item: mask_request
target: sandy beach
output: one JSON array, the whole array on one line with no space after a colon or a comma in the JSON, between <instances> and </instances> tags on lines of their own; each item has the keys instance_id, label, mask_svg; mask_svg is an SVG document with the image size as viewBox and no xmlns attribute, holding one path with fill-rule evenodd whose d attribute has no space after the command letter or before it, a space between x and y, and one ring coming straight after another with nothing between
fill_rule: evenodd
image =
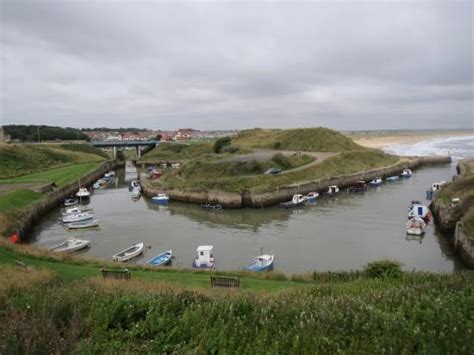
<instances>
[{"instance_id":1,"label":"sandy beach","mask_svg":"<svg viewBox=\"0 0 474 355\"><path fill-rule=\"evenodd\" d=\"M424 141L440 138L470 136L474 136L474 130L460 130L456 131L418 131L388 132L377 132L351 133L347 135L360 145L371 148L385 148L405 144L412 144Z\"/></svg>"}]
</instances>

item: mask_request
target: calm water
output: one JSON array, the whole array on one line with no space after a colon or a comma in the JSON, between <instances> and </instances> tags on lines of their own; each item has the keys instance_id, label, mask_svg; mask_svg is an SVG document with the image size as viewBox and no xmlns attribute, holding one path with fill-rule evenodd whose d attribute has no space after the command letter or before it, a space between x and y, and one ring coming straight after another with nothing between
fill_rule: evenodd
<instances>
[{"instance_id":1,"label":"calm water","mask_svg":"<svg viewBox=\"0 0 474 355\"><path fill-rule=\"evenodd\" d=\"M404 268L442 272L463 269L462 265L449 244L447 237L438 232L433 225L429 225L422 240L407 240L405 229L408 203L414 199L424 200L426 190L433 182L441 179L450 180L455 171L455 164L429 167L416 170L413 178L383 185L375 189L371 188L363 194L340 194L336 199L322 198L315 204L292 210L283 210L278 208L226 210L222 212L211 212L196 206L173 202L167 207L159 207L144 199L133 202L125 181L123 171L119 171L115 185L93 194L90 205L101 222L98 230L67 232L56 222L60 215L59 209L51 212L36 228L34 239L37 245L46 248L58 243L69 235L90 240L92 246L82 255L107 258L134 243L141 241L150 247L142 258L134 261L141 264L161 251L172 249L176 257L174 267L191 267L197 245L213 245L218 269L238 269L262 252L275 254L275 269L288 273L298 273L315 270L340 270L361 268L368 262L383 258L394 258L404 263Z\"/></svg>"}]
</instances>

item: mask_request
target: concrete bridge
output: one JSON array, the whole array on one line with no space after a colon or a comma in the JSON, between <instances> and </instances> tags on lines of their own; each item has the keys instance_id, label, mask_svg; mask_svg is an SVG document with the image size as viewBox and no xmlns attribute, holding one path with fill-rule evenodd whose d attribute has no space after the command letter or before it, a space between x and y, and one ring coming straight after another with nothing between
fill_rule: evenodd
<instances>
[{"instance_id":1,"label":"concrete bridge","mask_svg":"<svg viewBox=\"0 0 474 355\"><path fill-rule=\"evenodd\" d=\"M159 145L160 141L154 140L143 141L135 140L131 140L127 141L93 141L88 144L98 148L108 148L113 147L113 152L114 158L116 157L117 147L135 147L137 152L138 159L141 158L141 151L140 147L155 147Z\"/></svg>"}]
</instances>

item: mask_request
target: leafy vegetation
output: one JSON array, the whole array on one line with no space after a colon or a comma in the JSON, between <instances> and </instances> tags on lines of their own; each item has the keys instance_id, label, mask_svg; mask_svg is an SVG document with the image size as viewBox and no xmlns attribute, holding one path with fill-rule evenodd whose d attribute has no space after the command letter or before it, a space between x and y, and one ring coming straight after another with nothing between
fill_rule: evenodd
<instances>
[{"instance_id":1,"label":"leafy vegetation","mask_svg":"<svg viewBox=\"0 0 474 355\"><path fill-rule=\"evenodd\" d=\"M329 152L342 152L354 150L362 150L366 149L358 145L346 136L336 131L321 127L319 128L308 128L283 130L273 129L256 129L241 131L233 140L234 144L246 147L298 151Z\"/></svg>"},{"instance_id":2,"label":"leafy vegetation","mask_svg":"<svg viewBox=\"0 0 474 355\"><path fill-rule=\"evenodd\" d=\"M67 128L53 126L37 125L7 125L3 127L6 133L10 135L12 139L17 139L22 141L31 142L50 140L89 140L88 136L84 134L81 130L67 127Z\"/></svg>"},{"instance_id":3,"label":"leafy vegetation","mask_svg":"<svg viewBox=\"0 0 474 355\"><path fill-rule=\"evenodd\" d=\"M229 137L220 137L222 138L218 138L215 142L213 148L214 153L220 153L224 147L229 146L231 143L231 138Z\"/></svg>"},{"instance_id":4,"label":"leafy vegetation","mask_svg":"<svg viewBox=\"0 0 474 355\"><path fill-rule=\"evenodd\" d=\"M269 293L265 291L265 285L279 284L298 285L289 281L255 280L264 286L257 294L243 290L209 290L209 281L204 288L183 287L164 282L141 279L141 275L197 275L208 281L208 274L165 271L132 272L132 282L105 282L98 278L71 278L67 281L58 273L56 277L42 263L27 273L3 265L0 277L0 353L160 353L251 353L258 349L270 353L471 353L474 349L473 333L474 327L472 311L474 272L455 273L448 275L440 274L403 272L397 278L372 278L361 272L334 273L339 277L328 282L298 283L306 287L294 287L283 292ZM5 262L5 249L0 248L0 262ZM57 263L70 268L80 268L85 266ZM98 268L92 269L97 276Z\"/></svg>"},{"instance_id":5,"label":"leafy vegetation","mask_svg":"<svg viewBox=\"0 0 474 355\"><path fill-rule=\"evenodd\" d=\"M10 144L2 144L0 147L0 179L10 178L23 175L34 173L55 167L59 167L69 164L79 164L87 162L95 162L103 160L103 156L98 154L97 149L84 148L84 145L65 145L68 147L50 145Z\"/></svg>"},{"instance_id":6,"label":"leafy vegetation","mask_svg":"<svg viewBox=\"0 0 474 355\"><path fill-rule=\"evenodd\" d=\"M209 143L184 144L178 143L173 143L163 142L157 147L142 157L142 161L167 160L185 160L194 159L200 157L204 155L213 153L213 145Z\"/></svg>"},{"instance_id":7,"label":"leafy vegetation","mask_svg":"<svg viewBox=\"0 0 474 355\"><path fill-rule=\"evenodd\" d=\"M366 274L370 277L375 278L399 278L402 274L401 265L398 261L390 260L382 260L380 261L376 261L368 264L365 269Z\"/></svg>"},{"instance_id":8,"label":"leafy vegetation","mask_svg":"<svg viewBox=\"0 0 474 355\"><path fill-rule=\"evenodd\" d=\"M104 158L108 160L109 156L106 152L93 146L88 144L76 144L70 143L68 144L61 144L59 147L62 149L77 152L81 152L90 154L94 154Z\"/></svg>"}]
</instances>

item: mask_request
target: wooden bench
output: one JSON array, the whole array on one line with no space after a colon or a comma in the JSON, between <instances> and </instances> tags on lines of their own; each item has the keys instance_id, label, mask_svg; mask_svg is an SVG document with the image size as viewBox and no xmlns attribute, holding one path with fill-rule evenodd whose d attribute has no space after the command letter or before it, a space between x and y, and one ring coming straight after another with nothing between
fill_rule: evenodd
<instances>
[{"instance_id":1,"label":"wooden bench","mask_svg":"<svg viewBox=\"0 0 474 355\"><path fill-rule=\"evenodd\" d=\"M102 268L101 271L104 280L107 279L123 279L130 280L131 276L131 272L127 269L119 270L114 270Z\"/></svg>"},{"instance_id":2,"label":"wooden bench","mask_svg":"<svg viewBox=\"0 0 474 355\"><path fill-rule=\"evenodd\" d=\"M211 286L214 287L238 288L240 287L240 279L237 277L232 277L214 276L210 276Z\"/></svg>"}]
</instances>

